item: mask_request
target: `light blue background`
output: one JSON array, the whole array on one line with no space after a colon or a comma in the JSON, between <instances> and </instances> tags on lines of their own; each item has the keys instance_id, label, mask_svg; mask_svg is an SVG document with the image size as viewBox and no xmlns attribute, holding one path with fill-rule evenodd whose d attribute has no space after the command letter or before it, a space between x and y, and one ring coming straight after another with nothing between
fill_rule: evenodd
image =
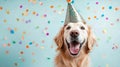
<instances>
[{"instance_id":1,"label":"light blue background","mask_svg":"<svg viewBox=\"0 0 120 67\"><path fill-rule=\"evenodd\" d=\"M56 46L54 42L53 39L63 25L64 23L66 12L67 5L66 0L36 0L36 3L29 2L29 0L0 0L0 6L4 9L0 10L0 67L53 67L54 65L54 58L56 55L56 50L55 52ZM73 6L74 4L74 6L83 17L86 20L87 24L91 26L96 37L97 41L92 52L90 54L92 67L120 67L120 50L119 46L120 42L120 0L74 0ZM27 8L29 10L27 16L23 16L22 13L26 11ZM35 12L39 14L38 16L31 14ZM27 23L25 22L29 20L31 20L32 21ZM8 14L5 12L7 11L11 12ZM116 12L115 8L119 8ZM50 33L47 37L46 33ZM20 38L24 36L24 40ZM30 46L28 47L30 48L26 48L26 45ZM51 9L50 6L55 6ZM88 17L92 18L89 21ZM102 10L103 5L104 6L104 10ZM20 5L22 5L22 8L20 8ZM94 18L95 15L98 18ZM13 33L10 33L12 29ZM22 44L18 43L22 41ZM23 54L19 53L23 51ZM16 20L18 17L19 21ZM105 19L108 17L108 20ZM4 19L5 20L7 21L5 23ZM100 15L104 14L104 16ZM43 15L47 15L46 17ZM98 4L95 3L98 2ZM8 44L9 42L10 46Z\"/></svg>"}]
</instances>

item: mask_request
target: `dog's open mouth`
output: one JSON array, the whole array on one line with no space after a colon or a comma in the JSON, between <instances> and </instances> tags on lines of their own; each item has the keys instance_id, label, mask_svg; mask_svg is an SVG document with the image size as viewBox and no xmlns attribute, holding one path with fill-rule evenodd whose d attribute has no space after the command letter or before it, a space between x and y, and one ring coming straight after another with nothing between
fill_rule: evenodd
<instances>
[{"instance_id":1,"label":"dog's open mouth","mask_svg":"<svg viewBox=\"0 0 120 67\"><path fill-rule=\"evenodd\" d=\"M70 43L67 42L67 39L66 42L68 46L69 51L71 55L78 55L79 52L82 46L85 41L85 39L82 43L75 41L74 41Z\"/></svg>"}]
</instances>

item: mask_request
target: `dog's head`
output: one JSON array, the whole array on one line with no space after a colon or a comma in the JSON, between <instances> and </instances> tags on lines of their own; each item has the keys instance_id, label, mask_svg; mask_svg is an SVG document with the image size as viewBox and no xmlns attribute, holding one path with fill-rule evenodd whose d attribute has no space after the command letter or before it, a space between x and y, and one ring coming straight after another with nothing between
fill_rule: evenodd
<instances>
[{"instance_id":1,"label":"dog's head","mask_svg":"<svg viewBox=\"0 0 120 67\"><path fill-rule=\"evenodd\" d=\"M64 25L62 29L60 30L59 34L55 37L55 41L58 47L57 49L63 52L68 54L73 57L75 57L79 56L81 52L88 53L90 53L88 52L92 49L94 42L95 44L95 39L93 35L89 26L84 23L69 23L65 25Z\"/></svg>"}]
</instances>

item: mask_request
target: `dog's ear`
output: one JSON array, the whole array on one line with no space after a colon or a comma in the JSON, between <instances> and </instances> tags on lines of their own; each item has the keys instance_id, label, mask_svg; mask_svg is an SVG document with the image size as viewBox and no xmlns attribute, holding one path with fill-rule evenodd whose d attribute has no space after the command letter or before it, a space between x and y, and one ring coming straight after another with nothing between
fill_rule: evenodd
<instances>
[{"instance_id":1,"label":"dog's ear","mask_svg":"<svg viewBox=\"0 0 120 67\"><path fill-rule=\"evenodd\" d=\"M87 53L91 51L96 41L94 34L92 32L90 27L88 25L88 34L87 47L87 51L88 49Z\"/></svg>"},{"instance_id":2,"label":"dog's ear","mask_svg":"<svg viewBox=\"0 0 120 67\"><path fill-rule=\"evenodd\" d=\"M63 37L64 33L64 27L62 27L60 31L56 37L55 36L54 40L58 47L57 50L60 50L62 47L64 43L64 35Z\"/></svg>"}]
</instances>

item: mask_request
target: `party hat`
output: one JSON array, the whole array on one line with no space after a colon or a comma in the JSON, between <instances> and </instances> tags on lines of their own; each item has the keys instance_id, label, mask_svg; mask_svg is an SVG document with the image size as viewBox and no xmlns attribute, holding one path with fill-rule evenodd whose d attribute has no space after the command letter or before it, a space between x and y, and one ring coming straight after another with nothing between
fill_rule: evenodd
<instances>
[{"instance_id":1,"label":"party hat","mask_svg":"<svg viewBox=\"0 0 120 67\"><path fill-rule=\"evenodd\" d=\"M82 17L73 6L70 2L68 2L67 11L66 13L65 24L71 23L84 22L83 18Z\"/></svg>"}]
</instances>

